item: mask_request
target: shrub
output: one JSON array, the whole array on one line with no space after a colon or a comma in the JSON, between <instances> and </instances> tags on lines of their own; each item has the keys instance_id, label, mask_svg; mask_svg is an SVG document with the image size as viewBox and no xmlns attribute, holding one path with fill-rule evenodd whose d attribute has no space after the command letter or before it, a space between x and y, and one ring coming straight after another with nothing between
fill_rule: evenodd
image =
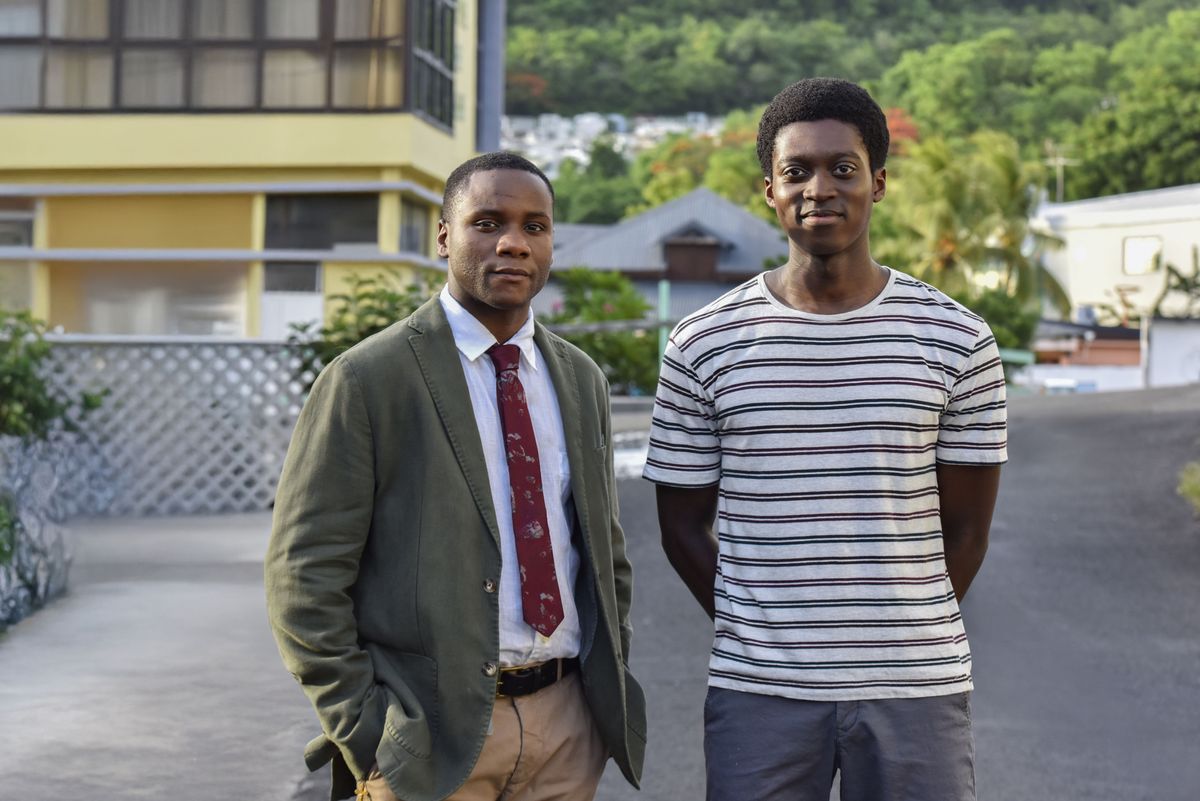
<instances>
[{"instance_id":1,"label":"shrub","mask_svg":"<svg viewBox=\"0 0 1200 801\"><path fill-rule=\"evenodd\" d=\"M548 326L612 321L642 321L651 307L628 279L619 273L595 271L584 268L575 268L554 273L563 291L562 307L543 320ZM656 328L650 326L633 330L607 331L587 333L563 333L563 337L582 349L601 367L616 393L653 394L657 382L659 367Z\"/></svg>"},{"instance_id":2,"label":"shrub","mask_svg":"<svg viewBox=\"0 0 1200 801\"><path fill-rule=\"evenodd\" d=\"M74 432L83 414L98 407L105 393L83 393L77 398L70 397L50 386L43 375L52 345L45 341L46 325L27 311L9 312L0 311L0 436L12 436L28 441L46 439L56 428Z\"/></svg>"},{"instance_id":3,"label":"shrub","mask_svg":"<svg viewBox=\"0 0 1200 801\"><path fill-rule=\"evenodd\" d=\"M359 342L411 314L432 295L435 288L429 280L420 280L400 289L391 276L356 276L352 276L350 293L330 296L329 300L336 304L325 326L315 323L295 324L288 341L300 359L295 375L309 390L321 369L337 356Z\"/></svg>"},{"instance_id":4,"label":"shrub","mask_svg":"<svg viewBox=\"0 0 1200 801\"><path fill-rule=\"evenodd\" d=\"M1198 517L1200 517L1200 462L1191 462L1183 467L1179 475L1179 483L1177 489L1178 494L1185 498L1193 507Z\"/></svg>"}]
</instances>

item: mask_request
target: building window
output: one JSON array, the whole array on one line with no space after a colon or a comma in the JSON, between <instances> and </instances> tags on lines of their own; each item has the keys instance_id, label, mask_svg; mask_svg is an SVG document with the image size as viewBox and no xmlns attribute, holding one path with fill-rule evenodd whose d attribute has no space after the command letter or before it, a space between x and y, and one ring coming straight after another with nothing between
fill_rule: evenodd
<instances>
[{"instance_id":1,"label":"building window","mask_svg":"<svg viewBox=\"0 0 1200 801\"><path fill-rule=\"evenodd\" d=\"M253 50L237 49L205 48L194 53L192 65L192 76L191 99L194 106L201 108L243 109L253 106L255 102L254 76L258 58Z\"/></svg>"},{"instance_id":2,"label":"building window","mask_svg":"<svg viewBox=\"0 0 1200 801\"><path fill-rule=\"evenodd\" d=\"M183 29L183 0L125 0L124 13L124 34L126 39L172 40L181 38Z\"/></svg>"},{"instance_id":3,"label":"building window","mask_svg":"<svg viewBox=\"0 0 1200 801\"><path fill-rule=\"evenodd\" d=\"M39 105L38 86L41 78L42 66L42 50L36 47L14 46L0 49L0 108L25 109L35 108Z\"/></svg>"},{"instance_id":4,"label":"building window","mask_svg":"<svg viewBox=\"0 0 1200 801\"><path fill-rule=\"evenodd\" d=\"M318 0L266 0L265 31L267 39L317 39L319 31L320 11Z\"/></svg>"},{"instance_id":5,"label":"building window","mask_svg":"<svg viewBox=\"0 0 1200 801\"><path fill-rule=\"evenodd\" d=\"M1158 269L1162 251L1162 239L1157 236L1142 236L1138 237L1126 237L1123 241L1123 269L1125 274L1132 275L1142 275L1150 273Z\"/></svg>"},{"instance_id":6,"label":"building window","mask_svg":"<svg viewBox=\"0 0 1200 801\"><path fill-rule=\"evenodd\" d=\"M413 0L413 43L412 62L413 80L411 106L416 110L423 112L445 126L452 127L454 116L453 82L455 5L448 0Z\"/></svg>"},{"instance_id":7,"label":"building window","mask_svg":"<svg viewBox=\"0 0 1200 801\"><path fill-rule=\"evenodd\" d=\"M353 40L391 38L398 37L402 31L402 4L382 2L378 0L336 0L334 35L338 40Z\"/></svg>"},{"instance_id":8,"label":"building window","mask_svg":"<svg viewBox=\"0 0 1200 801\"><path fill-rule=\"evenodd\" d=\"M401 204L401 217L400 250L407 253L417 253L424 256L429 255L429 236L431 215L429 206L421 202L403 198Z\"/></svg>"},{"instance_id":9,"label":"building window","mask_svg":"<svg viewBox=\"0 0 1200 801\"><path fill-rule=\"evenodd\" d=\"M325 106L326 74L326 61L318 52L299 50L267 50L263 64L263 107L268 108L316 108Z\"/></svg>"},{"instance_id":10,"label":"building window","mask_svg":"<svg viewBox=\"0 0 1200 801\"><path fill-rule=\"evenodd\" d=\"M47 30L50 38L73 39L107 39L109 32L109 0L47 0Z\"/></svg>"},{"instance_id":11,"label":"building window","mask_svg":"<svg viewBox=\"0 0 1200 801\"><path fill-rule=\"evenodd\" d=\"M264 292L301 292L316 293L321 291L321 274L320 265L315 263L267 263L264 268Z\"/></svg>"},{"instance_id":12,"label":"building window","mask_svg":"<svg viewBox=\"0 0 1200 801\"><path fill-rule=\"evenodd\" d=\"M41 0L0 0L0 38L11 38L38 37L42 34L41 15Z\"/></svg>"},{"instance_id":13,"label":"building window","mask_svg":"<svg viewBox=\"0 0 1200 801\"><path fill-rule=\"evenodd\" d=\"M48 52L45 74L44 105L50 109L103 109L112 107L113 79L113 58L111 50L104 48L51 48Z\"/></svg>"},{"instance_id":14,"label":"building window","mask_svg":"<svg viewBox=\"0 0 1200 801\"><path fill-rule=\"evenodd\" d=\"M179 51L151 49L130 49L121 53L121 106L129 108L175 108L184 105L184 72L182 55Z\"/></svg>"},{"instance_id":15,"label":"building window","mask_svg":"<svg viewBox=\"0 0 1200 801\"><path fill-rule=\"evenodd\" d=\"M0 110L101 111L117 106L124 111L388 111L413 110L448 128L454 119L453 76L455 2L445 0L0 0Z\"/></svg>"},{"instance_id":16,"label":"building window","mask_svg":"<svg viewBox=\"0 0 1200 801\"><path fill-rule=\"evenodd\" d=\"M191 8L192 36L199 40L245 40L253 38L253 0L192 0Z\"/></svg>"},{"instance_id":17,"label":"building window","mask_svg":"<svg viewBox=\"0 0 1200 801\"><path fill-rule=\"evenodd\" d=\"M378 196L374 194L324 194L320 195L268 195L267 203L265 245L269 249L300 249L331 250L343 245L378 245Z\"/></svg>"},{"instance_id":18,"label":"building window","mask_svg":"<svg viewBox=\"0 0 1200 801\"><path fill-rule=\"evenodd\" d=\"M0 198L0 247L30 247L32 243L35 212L32 201L24 199L16 199Z\"/></svg>"}]
</instances>

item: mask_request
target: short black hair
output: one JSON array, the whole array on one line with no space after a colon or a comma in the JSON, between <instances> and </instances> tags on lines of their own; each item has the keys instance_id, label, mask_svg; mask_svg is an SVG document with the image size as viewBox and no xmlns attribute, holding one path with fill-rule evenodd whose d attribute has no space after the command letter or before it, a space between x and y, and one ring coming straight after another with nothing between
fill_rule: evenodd
<instances>
[{"instance_id":1,"label":"short black hair","mask_svg":"<svg viewBox=\"0 0 1200 801\"><path fill-rule=\"evenodd\" d=\"M464 190L473 174L498 170L520 170L536 175L546 184L553 202L555 196L553 187L548 177L535 164L518 154L506 151L497 151L483 154L468 160L457 167L447 179L444 190L442 205L442 220L446 219L450 211Z\"/></svg>"},{"instance_id":2,"label":"short black hair","mask_svg":"<svg viewBox=\"0 0 1200 801\"><path fill-rule=\"evenodd\" d=\"M885 166L890 140L885 114L867 91L858 85L842 79L817 77L801 80L780 91L768 105L760 120L757 141L757 153L764 176L771 177L775 144L779 131L794 122L812 122L828 119L838 120L856 127L866 148L872 172Z\"/></svg>"}]
</instances>

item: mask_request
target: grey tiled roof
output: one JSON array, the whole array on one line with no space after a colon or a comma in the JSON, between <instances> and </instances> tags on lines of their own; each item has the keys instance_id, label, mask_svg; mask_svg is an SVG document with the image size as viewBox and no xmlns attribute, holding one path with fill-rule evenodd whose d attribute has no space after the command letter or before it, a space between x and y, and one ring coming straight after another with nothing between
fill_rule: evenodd
<instances>
[{"instance_id":1,"label":"grey tiled roof","mask_svg":"<svg viewBox=\"0 0 1200 801\"><path fill-rule=\"evenodd\" d=\"M582 265L591 269L631 271L665 269L663 241L675 235L696 230L721 241L722 249L718 263L718 273L741 274L759 272L765 260L787 255L787 241L779 230L742 208L705 188L698 188L688 194L610 226L560 224L555 227L555 266L561 269Z\"/></svg>"}]
</instances>

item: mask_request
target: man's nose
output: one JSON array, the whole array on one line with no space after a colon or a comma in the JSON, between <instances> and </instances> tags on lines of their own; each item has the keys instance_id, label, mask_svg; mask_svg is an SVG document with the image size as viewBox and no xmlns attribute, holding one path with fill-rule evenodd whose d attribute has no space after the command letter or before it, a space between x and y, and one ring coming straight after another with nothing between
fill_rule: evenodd
<instances>
[{"instance_id":1,"label":"man's nose","mask_svg":"<svg viewBox=\"0 0 1200 801\"><path fill-rule=\"evenodd\" d=\"M831 198L836 193L836 188L833 176L828 174L823 171L817 170L805 185L804 192L804 198L814 200L823 200Z\"/></svg>"},{"instance_id":2,"label":"man's nose","mask_svg":"<svg viewBox=\"0 0 1200 801\"><path fill-rule=\"evenodd\" d=\"M497 254L513 257L526 257L530 255L530 248L528 239L523 230L518 228L504 231L497 241Z\"/></svg>"}]
</instances>

